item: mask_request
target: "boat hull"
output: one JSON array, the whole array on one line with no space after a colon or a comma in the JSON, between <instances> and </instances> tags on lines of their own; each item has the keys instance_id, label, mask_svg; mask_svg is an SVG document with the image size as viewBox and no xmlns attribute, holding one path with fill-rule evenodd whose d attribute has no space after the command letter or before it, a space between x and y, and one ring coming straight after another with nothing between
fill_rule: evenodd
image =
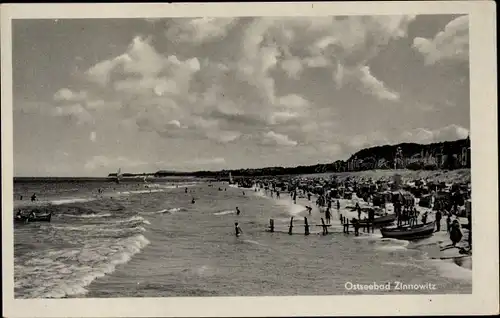
<instances>
[{"instance_id":1,"label":"boat hull","mask_svg":"<svg viewBox=\"0 0 500 318\"><path fill-rule=\"evenodd\" d=\"M16 217L14 218L14 222L18 223L22 223L41 222L51 222L51 218L52 214L43 214L45 215L26 216Z\"/></svg>"},{"instance_id":2,"label":"boat hull","mask_svg":"<svg viewBox=\"0 0 500 318\"><path fill-rule=\"evenodd\" d=\"M434 232L435 226L435 222L431 222L413 227L385 228L380 228L381 233L384 238L390 238L404 240L412 240L424 238L432 236Z\"/></svg>"},{"instance_id":3,"label":"boat hull","mask_svg":"<svg viewBox=\"0 0 500 318\"><path fill-rule=\"evenodd\" d=\"M396 215L394 214L390 214L375 218L372 223L374 224L372 225L387 225L393 223L396 219ZM360 224L364 224L369 223L369 220L360 220L359 222Z\"/></svg>"}]
</instances>

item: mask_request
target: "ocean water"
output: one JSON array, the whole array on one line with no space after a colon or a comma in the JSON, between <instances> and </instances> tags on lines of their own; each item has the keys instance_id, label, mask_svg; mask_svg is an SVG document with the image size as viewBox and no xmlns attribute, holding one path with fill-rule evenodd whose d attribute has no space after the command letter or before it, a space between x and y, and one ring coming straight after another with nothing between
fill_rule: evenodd
<instances>
[{"instance_id":1,"label":"ocean water","mask_svg":"<svg viewBox=\"0 0 500 318\"><path fill-rule=\"evenodd\" d=\"M16 298L216 296L315 295L369 294L382 293L472 293L471 271L449 262L432 260L429 256L429 245L424 241L413 243L381 238L379 232L357 236L344 234L335 210L332 221L331 234L326 236L319 235L320 213L308 216L312 235L303 236L303 216L307 216L303 204L294 204L284 193L279 201L253 189L239 189L226 184L184 180L150 183L126 182L118 185L103 181L75 181L69 182L15 182L15 207L33 208L27 197L36 192L41 204L51 204L48 208L54 212L51 223L16 224L14 228L15 290ZM384 283L391 282L393 287L396 281L418 285L435 284L435 289L375 291L346 290L346 283L359 284ZM287 235L290 216L295 216L294 235ZM233 224L238 221L244 234L235 238ZM270 217L275 220L275 233L266 232ZM104 195L96 196L98 188L104 188ZM241 209L241 214L236 216L235 207ZM341 211L350 202L342 202Z\"/></svg>"}]
</instances>

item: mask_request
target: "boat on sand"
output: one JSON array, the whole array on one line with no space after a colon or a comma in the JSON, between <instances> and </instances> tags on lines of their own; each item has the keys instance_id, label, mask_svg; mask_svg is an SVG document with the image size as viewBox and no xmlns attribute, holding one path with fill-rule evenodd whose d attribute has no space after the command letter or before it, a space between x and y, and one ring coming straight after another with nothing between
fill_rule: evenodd
<instances>
[{"instance_id":1,"label":"boat on sand","mask_svg":"<svg viewBox=\"0 0 500 318\"><path fill-rule=\"evenodd\" d=\"M387 225L393 223L397 218L395 214L388 214L378 217L374 218L373 222L370 222L374 225ZM361 224L370 223L369 219L363 219L358 222Z\"/></svg>"},{"instance_id":2,"label":"boat on sand","mask_svg":"<svg viewBox=\"0 0 500 318\"><path fill-rule=\"evenodd\" d=\"M432 236L434 232L435 226L435 221L426 223L413 226L407 226L390 228L386 227L380 229L381 233L384 238L390 238L404 240L412 240L424 238Z\"/></svg>"}]
</instances>

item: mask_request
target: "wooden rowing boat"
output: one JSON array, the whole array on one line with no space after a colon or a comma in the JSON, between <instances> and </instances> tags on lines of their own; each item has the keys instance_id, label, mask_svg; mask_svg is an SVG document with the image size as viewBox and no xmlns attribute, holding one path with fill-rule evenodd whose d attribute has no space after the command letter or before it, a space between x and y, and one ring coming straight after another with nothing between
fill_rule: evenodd
<instances>
[{"instance_id":1,"label":"wooden rowing boat","mask_svg":"<svg viewBox=\"0 0 500 318\"><path fill-rule=\"evenodd\" d=\"M390 228L385 227L380 229L381 233L384 238L391 238L403 240L412 240L424 238L432 236L434 232L435 226L435 221L424 224L416 225L411 227L409 226Z\"/></svg>"},{"instance_id":2,"label":"wooden rowing boat","mask_svg":"<svg viewBox=\"0 0 500 318\"><path fill-rule=\"evenodd\" d=\"M22 212L14 217L14 222L19 223L43 222L50 222L51 220L52 213L50 212L35 212L33 211L29 213L25 212Z\"/></svg>"},{"instance_id":3,"label":"wooden rowing boat","mask_svg":"<svg viewBox=\"0 0 500 318\"><path fill-rule=\"evenodd\" d=\"M395 214L388 214L383 216L382 216L375 218L374 218L373 222L370 222L374 225L387 225L393 223L397 218ZM370 223L369 219L362 219L364 220L360 220L359 223L362 224Z\"/></svg>"}]
</instances>

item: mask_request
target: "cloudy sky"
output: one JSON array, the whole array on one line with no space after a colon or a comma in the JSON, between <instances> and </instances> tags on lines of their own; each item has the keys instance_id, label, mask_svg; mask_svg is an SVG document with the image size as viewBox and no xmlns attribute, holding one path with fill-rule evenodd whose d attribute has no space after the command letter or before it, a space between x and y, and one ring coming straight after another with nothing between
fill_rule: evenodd
<instances>
[{"instance_id":1,"label":"cloudy sky","mask_svg":"<svg viewBox=\"0 0 500 318\"><path fill-rule=\"evenodd\" d=\"M292 18L255 18L19 20L13 22L14 146L15 176L102 176L121 167L123 171L192 170L297 165L323 163L346 158L363 147L404 142L426 143L467 137L469 127L469 40L467 16L449 15L428 15L424 16L379 16Z\"/></svg>"}]
</instances>

